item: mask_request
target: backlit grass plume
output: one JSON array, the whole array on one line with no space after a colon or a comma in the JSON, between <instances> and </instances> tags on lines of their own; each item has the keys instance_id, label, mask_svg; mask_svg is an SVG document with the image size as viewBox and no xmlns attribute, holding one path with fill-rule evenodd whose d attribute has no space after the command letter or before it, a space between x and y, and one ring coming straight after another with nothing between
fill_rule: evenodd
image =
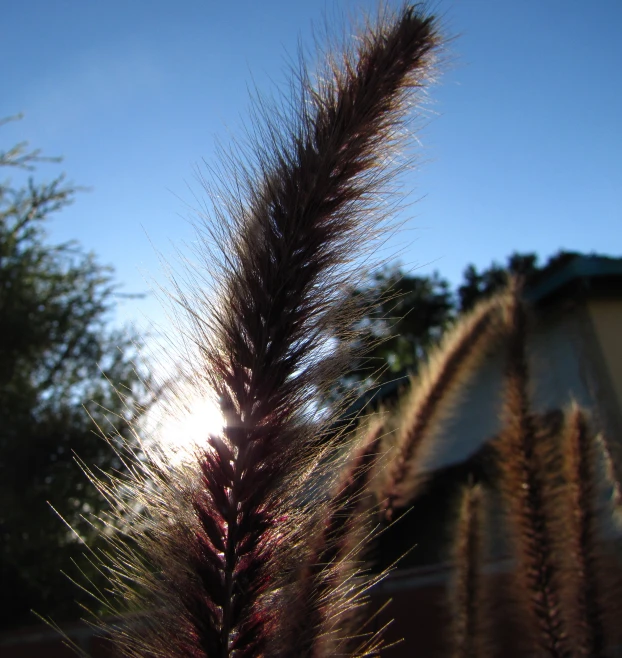
<instances>
[{"instance_id":1,"label":"backlit grass plume","mask_svg":"<svg viewBox=\"0 0 622 658\"><path fill-rule=\"evenodd\" d=\"M350 655L357 645L365 644L365 638L357 638L356 622L359 617L356 602L360 592L368 587L369 583L360 584L361 566L365 558L366 541L368 537L370 516L364 508L365 498L370 498L369 485L380 450L384 426L380 419L373 418L366 424L320 518L319 528L308 540L309 551L299 575L296 599L292 602L286 621L291 637L292 656L316 656L318 637L325 655Z\"/></svg>"},{"instance_id":2,"label":"backlit grass plume","mask_svg":"<svg viewBox=\"0 0 622 658\"><path fill-rule=\"evenodd\" d=\"M483 492L480 485L468 485L463 493L458 521L453 558L455 566L455 574L452 592L453 624L453 658L479 658L482 645L482 588L483 540L484 530L482 504Z\"/></svg>"},{"instance_id":3,"label":"backlit grass plume","mask_svg":"<svg viewBox=\"0 0 622 658\"><path fill-rule=\"evenodd\" d=\"M573 625L576 649L583 655L598 658L606 655L605 618L601 567L602 553L599 536L598 481L598 443L590 427L586 412L574 404L566 415L566 426L563 434L562 449L566 486L563 490L564 499L559 501L559 507L566 505L569 521L562 536L567 543L569 582L568 596L571 603L569 621Z\"/></svg>"},{"instance_id":4,"label":"backlit grass plume","mask_svg":"<svg viewBox=\"0 0 622 658\"><path fill-rule=\"evenodd\" d=\"M465 388L504 329L503 308L506 298L502 295L480 303L471 313L460 319L444 338L438 348L432 350L420 372L412 378L410 390L400 402L396 420L397 428L393 460L388 468L383 502L387 517L391 520L395 508L403 508L413 502L426 478L423 469L425 458L436 449L439 430L454 408Z\"/></svg>"},{"instance_id":5,"label":"backlit grass plume","mask_svg":"<svg viewBox=\"0 0 622 658\"><path fill-rule=\"evenodd\" d=\"M547 467L538 459L537 440L537 424L531 409L529 394L530 381L526 349L527 331L527 316L525 307L516 289L513 301L508 308L509 330L507 344L508 360L503 414L504 426L499 437L495 442L500 473L500 486L508 511L517 559L516 594L528 619L532 623L540 650L548 656L559 658L571 655L562 612L562 579L561 566L556 558L551 524L547 514Z\"/></svg>"},{"instance_id":6,"label":"backlit grass plume","mask_svg":"<svg viewBox=\"0 0 622 658\"><path fill-rule=\"evenodd\" d=\"M142 614L135 627L118 631L117 642L126 656L237 658L264 656L334 656L326 640L327 610L335 611L343 600L343 578L337 573L346 545L339 515L344 514L343 525L347 530L378 443L373 439L352 462L349 477L330 502L309 503L317 486L312 475L319 459L326 456L322 432L313 418L308 402L347 367L347 356L331 348L330 339L352 324L352 306L345 303L345 284L352 281L353 262L375 233L383 216L379 211L408 104L429 77L433 53L439 42L434 19L407 5L366 28L342 56L333 55L314 85L306 73L300 75L301 88L291 116L278 112L270 125L259 127L255 161L230 173L228 198L214 197L215 211L200 249L220 259L207 264L215 280L216 297L199 290L180 296L198 358L191 366L195 381L215 394L225 421L223 433L206 437L193 463L182 473L162 465L130 466L136 474L127 503L120 502L128 485L124 481L100 482L100 488L122 512L136 517L112 574L119 596L135 597ZM299 593L313 600L302 649L290 646L286 604ZM315 534L318 508L324 516L323 545L315 551L300 583L298 562L309 556L300 540ZM330 572L317 564L331 564Z\"/></svg>"}]
</instances>

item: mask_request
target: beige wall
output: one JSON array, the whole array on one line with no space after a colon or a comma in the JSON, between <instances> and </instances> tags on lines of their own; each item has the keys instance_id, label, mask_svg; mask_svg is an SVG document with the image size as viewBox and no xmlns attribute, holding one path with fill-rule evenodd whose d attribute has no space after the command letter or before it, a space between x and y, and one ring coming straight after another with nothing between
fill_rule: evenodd
<instances>
[{"instance_id":1,"label":"beige wall","mask_svg":"<svg viewBox=\"0 0 622 658\"><path fill-rule=\"evenodd\" d=\"M540 309L528 337L528 351L531 376L531 393L533 408L538 412L565 408L573 399L594 413L596 423L611 438L620 435L616 450L622 476L622 347L622 300L591 300L587 302L558 304L553 303L550 308ZM501 429L502 397L504 386L505 359L503 350L495 348L465 387L463 394L454 406L437 435L436 446L423 461L424 470L431 471L463 462Z\"/></svg>"},{"instance_id":2,"label":"beige wall","mask_svg":"<svg viewBox=\"0 0 622 658\"><path fill-rule=\"evenodd\" d=\"M591 389L584 365L584 359L590 360L592 349L585 350L587 340L594 342L593 331L591 339L585 335L580 321L582 308L571 307L546 313L540 313L529 334L527 346L531 379L530 387L533 409L541 413L554 409L564 409L573 399L590 410L598 406L598 395ZM435 449L423 460L423 470L431 471L463 462L501 430L502 399L504 388L505 354L502 348L496 348L488 357L466 386L464 392L438 434Z\"/></svg>"},{"instance_id":3,"label":"beige wall","mask_svg":"<svg viewBox=\"0 0 622 658\"><path fill-rule=\"evenodd\" d=\"M593 300L588 303L588 309L601 349L605 367L611 383L616 398L618 409L622 411L622 300L616 299L604 299L600 300Z\"/></svg>"}]
</instances>

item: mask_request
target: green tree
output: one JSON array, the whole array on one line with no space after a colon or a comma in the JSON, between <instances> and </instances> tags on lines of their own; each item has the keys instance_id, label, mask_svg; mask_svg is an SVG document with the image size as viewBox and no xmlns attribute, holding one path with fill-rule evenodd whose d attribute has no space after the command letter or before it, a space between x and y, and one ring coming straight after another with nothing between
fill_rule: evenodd
<instances>
[{"instance_id":1,"label":"green tree","mask_svg":"<svg viewBox=\"0 0 622 658\"><path fill-rule=\"evenodd\" d=\"M437 343L445 328L454 319L454 302L449 283L435 272L432 276L417 276L406 273L398 266L384 267L371 275L369 284L366 288L353 291L353 296L367 311L356 329L362 329L363 340L372 346L341 382L346 388L363 383L383 383L410 372L416 372L420 360L431 346Z\"/></svg>"},{"instance_id":2,"label":"green tree","mask_svg":"<svg viewBox=\"0 0 622 658\"><path fill-rule=\"evenodd\" d=\"M460 311L468 311L482 298L489 297L506 287L510 276L517 276L522 277L526 286L535 285L540 278L563 266L580 254L573 252L561 250L548 259L544 265L539 265L538 255L534 253L523 253L515 252L508 257L504 266L494 262L480 273L474 265L469 265L463 273L464 281L458 288L456 304Z\"/></svg>"},{"instance_id":3,"label":"green tree","mask_svg":"<svg viewBox=\"0 0 622 658\"><path fill-rule=\"evenodd\" d=\"M38 184L31 178L15 187L10 180L0 184L0 565L3 591L12 593L3 598L0 625L10 627L34 621L30 609L59 620L80 612L73 600L81 598L79 590L59 570L71 570L71 561L84 551L78 539L50 509L50 505L83 536L95 536L92 527L81 518L84 513L102 511L103 502L75 463L74 454L95 468L118 469L122 465L108 444L96 433L93 419L106 433L128 435L128 422L139 414L149 395L136 369L140 357L127 333L109 329L117 287L111 270L73 242L57 245L48 244L45 228L50 216L73 202L77 189L60 176L48 183ZM0 154L0 166L18 174L31 171L44 159L38 150L29 150L24 142ZM95 580L98 574L86 564L86 575Z\"/></svg>"}]
</instances>

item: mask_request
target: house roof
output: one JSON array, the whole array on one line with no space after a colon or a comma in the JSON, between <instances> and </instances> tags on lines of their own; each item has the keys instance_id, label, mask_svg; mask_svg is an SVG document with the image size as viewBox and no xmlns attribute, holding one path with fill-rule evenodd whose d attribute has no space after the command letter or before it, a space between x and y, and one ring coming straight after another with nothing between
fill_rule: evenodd
<instances>
[{"instance_id":1,"label":"house roof","mask_svg":"<svg viewBox=\"0 0 622 658\"><path fill-rule=\"evenodd\" d=\"M525 290L525 298L533 303L539 303L552 297L579 288L585 292L593 290L600 292L607 291L616 293L622 297L622 258L614 258L597 255L573 255L569 259L565 260L555 267L545 268L535 282Z\"/></svg>"}]
</instances>

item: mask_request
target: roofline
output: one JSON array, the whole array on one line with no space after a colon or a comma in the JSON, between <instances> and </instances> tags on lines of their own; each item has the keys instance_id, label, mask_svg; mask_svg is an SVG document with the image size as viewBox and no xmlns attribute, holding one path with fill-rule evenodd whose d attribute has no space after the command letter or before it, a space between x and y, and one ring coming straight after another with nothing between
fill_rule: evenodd
<instances>
[{"instance_id":1,"label":"roofline","mask_svg":"<svg viewBox=\"0 0 622 658\"><path fill-rule=\"evenodd\" d=\"M599 256L577 256L560 269L554 272L525 292L525 298L532 302L538 302L554 294L575 280L587 280L609 278L622 278L622 259Z\"/></svg>"}]
</instances>

